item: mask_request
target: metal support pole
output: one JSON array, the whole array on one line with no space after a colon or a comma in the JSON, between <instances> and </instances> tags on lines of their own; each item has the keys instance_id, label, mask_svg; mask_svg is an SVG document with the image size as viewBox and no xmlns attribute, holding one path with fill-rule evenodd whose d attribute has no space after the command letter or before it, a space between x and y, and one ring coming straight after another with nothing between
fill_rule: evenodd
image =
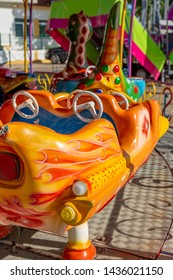
<instances>
[{"instance_id":1,"label":"metal support pole","mask_svg":"<svg viewBox=\"0 0 173 280\"><path fill-rule=\"evenodd\" d=\"M164 3L164 19L167 20L169 7L169 0L165 0Z\"/></svg>"},{"instance_id":2,"label":"metal support pole","mask_svg":"<svg viewBox=\"0 0 173 280\"><path fill-rule=\"evenodd\" d=\"M29 27L30 25L29 34L29 47L30 51L29 62L29 72L32 73L33 73L32 64L32 35L33 27L32 29L33 25L33 21L32 23L33 17L33 12L32 14L33 6L33 0L31 0L30 3L30 22Z\"/></svg>"},{"instance_id":3,"label":"metal support pole","mask_svg":"<svg viewBox=\"0 0 173 280\"><path fill-rule=\"evenodd\" d=\"M122 16L121 31L120 46L120 65L123 69L123 52L124 40L124 36L125 22L126 10L127 0L124 0L123 9Z\"/></svg>"},{"instance_id":4,"label":"metal support pole","mask_svg":"<svg viewBox=\"0 0 173 280\"><path fill-rule=\"evenodd\" d=\"M142 0L142 24L144 28L147 28L147 12L148 4L148 0Z\"/></svg>"},{"instance_id":5,"label":"metal support pole","mask_svg":"<svg viewBox=\"0 0 173 280\"><path fill-rule=\"evenodd\" d=\"M128 60L128 65L129 77L131 77L132 73L132 38L133 40L132 36L133 24L135 14L136 6L136 0L133 0L132 5L132 12L131 17L130 28L129 41L129 45Z\"/></svg>"},{"instance_id":6,"label":"metal support pole","mask_svg":"<svg viewBox=\"0 0 173 280\"><path fill-rule=\"evenodd\" d=\"M24 42L23 40L24 48L24 72L28 72L27 61L27 12L28 4L28 0L23 0L24 8Z\"/></svg>"}]
</instances>

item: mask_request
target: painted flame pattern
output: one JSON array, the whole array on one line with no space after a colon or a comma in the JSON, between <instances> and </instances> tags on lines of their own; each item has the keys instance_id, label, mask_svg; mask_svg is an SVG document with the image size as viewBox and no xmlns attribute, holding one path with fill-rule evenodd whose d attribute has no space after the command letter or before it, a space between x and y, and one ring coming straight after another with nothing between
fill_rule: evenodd
<instances>
[{"instance_id":1,"label":"painted flame pattern","mask_svg":"<svg viewBox=\"0 0 173 280\"><path fill-rule=\"evenodd\" d=\"M50 212L39 212L33 209L27 208L23 205L19 198L15 196L13 196L8 199L4 198L4 201L0 203L0 213L3 217L3 221L8 221L7 224L11 223L26 227L36 228L41 226L44 222L44 219L41 218L44 216L50 215Z\"/></svg>"},{"instance_id":2,"label":"painted flame pattern","mask_svg":"<svg viewBox=\"0 0 173 280\"><path fill-rule=\"evenodd\" d=\"M38 163L42 164L42 168L38 174L37 179L41 179L41 176L45 174L49 176L48 182L52 182L67 178L70 176L82 176L83 172L91 169L100 163L103 163L109 159L113 157L121 154L121 151L115 131L111 125L107 127L102 126L99 132L97 132L93 135L91 132L85 139L78 134L78 138L71 139L66 141L63 148L52 149L50 148L40 150L43 156L42 160L38 161Z\"/></svg>"}]
</instances>

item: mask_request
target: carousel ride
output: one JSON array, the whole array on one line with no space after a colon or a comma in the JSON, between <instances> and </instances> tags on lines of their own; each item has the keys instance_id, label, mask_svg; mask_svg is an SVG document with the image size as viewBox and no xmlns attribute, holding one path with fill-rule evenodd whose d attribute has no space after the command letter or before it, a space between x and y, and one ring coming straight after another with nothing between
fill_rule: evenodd
<instances>
[{"instance_id":1,"label":"carousel ride","mask_svg":"<svg viewBox=\"0 0 173 280\"><path fill-rule=\"evenodd\" d=\"M153 100L138 102L132 98L133 94L139 94L139 87L131 80L125 80L115 54L106 56L105 52L109 45L105 44L100 60L92 72L80 82L78 87L69 92L62 92L54 94L48 91L35 90L19 91L14 94L11 99L4 102L0 108L0 225L0 236L4 237L9 234L13 225L49 232L60 235L68 231L68 241L63 254L63 259L94 259L96 250L89 238L88 225L88 220L105 207L135 174L138 169L146 162L158 141L168 129L169 125L167 118L160 115L160 107L157 101ZM108 29L114 27L117 20L119 9L118 1L110 12L111 21L108 21ZM102 93L95 91L99 85L103 84ZM62 81L70 78L74 79L73 72ZM108 91L109 87L113 87L116 94ZM108 42L112 35L108 32L106 36ZM98 75L102 75L100 80L95 79ZM112 40L112 46L116 44L116 40ZM120 82L116 84L117 74ZM71 63L69 69L74 69ZM82 75L78 69L77 75ZM109 67L105 72L105 65ZM85 84L85 88L80 87Z\"/></svg>"}]
</instances>

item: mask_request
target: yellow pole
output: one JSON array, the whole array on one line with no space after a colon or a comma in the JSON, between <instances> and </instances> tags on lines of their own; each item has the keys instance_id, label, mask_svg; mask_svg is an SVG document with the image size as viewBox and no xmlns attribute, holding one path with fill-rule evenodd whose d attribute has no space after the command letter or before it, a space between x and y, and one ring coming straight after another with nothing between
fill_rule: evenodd
<instances>
[{"instance_id":1,"label":"yellow pole","mask_svg":"<svg viewBox=\"0 0 173 280\"><path fill-rule=\"evenodd\" d=\"M123 53L124 37L124 32L125 24L126 8L127 0L124 0L123 9L122 15L121 26L121 30L120 45L120 65L122 68L123 62Z\"/></svg>"},{"instance_id":2,"label":"yellow pole","mask_svg":"<svg viewBox=\"0 0 173 280\"><path fill-rule=\"evenodd\" d=\"M27 12L28 4L28 0L23 0L24 6L24 42L23 40L24 48L24 72L28 72L27 61Z\"/></svg>"}]
</instances>

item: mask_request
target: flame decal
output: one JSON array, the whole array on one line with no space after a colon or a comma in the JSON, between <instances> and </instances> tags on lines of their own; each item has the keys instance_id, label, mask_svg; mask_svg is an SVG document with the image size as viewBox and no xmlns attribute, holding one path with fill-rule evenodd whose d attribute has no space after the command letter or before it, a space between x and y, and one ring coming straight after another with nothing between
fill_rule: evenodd
<instances>
[{"instance_id":1,"label":"flame decal","mask_svg":"<svg viewBox=\"0 0 173 280\"><path fill-rule=\"evenodd\" d=\"M43 204L47 202L49 202L56 199L60 194L61 196L62 191L58 191L60 192L52 193L48 193L44 194L42 193L37 193L30 195L30 197L32 200L33 201L29 204L34 205L39 205Z\"/></svg>"},{"instance_id":2,"label":"flame decal","mask_svg":"<svg viewBox=\"0 0 173 280\"><path fill-rule=\"evenodd\" d=\"M37 162L43 165L40 171L37 176L37 179L40 179L43 175L47 175L47 182L54 182L66 178L70 176L82 176L82 173L89 168L95 167L98 163L102 163L113 157L121 154L121 150L118 142L116 134L112 126L108 127L100 126L98 131L94 134L91 133L85 137L81 134L76 137L67 140L64 144L63 150L62 147L55 149L47 148L49 149L43 149L39 151L43 155L42 160L38 161Z\"/></svg>"},{"instance_id":3,"label":"flame decal","mask_svg":"<svg viewBox=\"0 0 173 280\"><path fill-rule=\"evenodd\" d=\"M0 213L7 222L8 220L8 225L10 221L19 225L26 227L36 228L41 226L44 222L43 215L44 217L51 214L49 213L51 212L39 212L33 209L27 208L26 208L16 196L13 196L9 199L5 199L4 197L4 201L0 203Z\"/></svg>"},{"instance_id":4,"label":"flame decal","mask_svg":"<svg viewBox=\"0 0 173 280\"><path fill-rule=\"evenodd\" d=\"M143 122L142 129L143 134L145 134L146 138L148 136L149 126L149 121L145 115Z\"/></svg>"}]
</instances>

